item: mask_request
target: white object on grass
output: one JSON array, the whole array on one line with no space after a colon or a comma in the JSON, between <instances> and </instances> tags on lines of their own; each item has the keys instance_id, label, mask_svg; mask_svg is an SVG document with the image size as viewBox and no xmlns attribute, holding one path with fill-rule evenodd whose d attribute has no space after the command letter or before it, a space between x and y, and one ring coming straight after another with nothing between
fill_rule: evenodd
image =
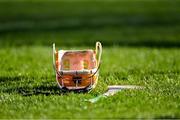
<instances>
[{"instance_id":1,"label":"white object on grass","mask_svg":"<svg viewBox=\"0 0 180 120\"><path fill-rule=\"evenodd\" d=\"M97 101L101 98L111 96L124 89L143 89L143 87L134 85L111 85L113 86L108 86L108 89L106 93L105 91L105 93L94 98L87 100L92 103L98 102Z\"/></svg>"}]
</instances>

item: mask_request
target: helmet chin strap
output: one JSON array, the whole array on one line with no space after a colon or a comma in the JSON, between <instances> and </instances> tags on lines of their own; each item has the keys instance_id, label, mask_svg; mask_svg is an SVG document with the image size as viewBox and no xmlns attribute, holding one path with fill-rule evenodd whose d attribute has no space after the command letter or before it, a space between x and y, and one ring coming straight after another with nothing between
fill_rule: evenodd
<instances>
[{"instance_id":1,"label":"helmet chin strap","mask_svg":"<svg viewBox=\"0 0 180 120\"><path fill-rule=\"evenodd\" d=\"M121 91L127 89L142 89L145 87L133 85L110 85L112 86L108 86L108 88L107 92L106 92L103 94L91 99L87 100L84 100L89 102L91 103L94 103L98 101L99 99L109 97L107 96L112 96Z\"/></svg>"}]
</instances>

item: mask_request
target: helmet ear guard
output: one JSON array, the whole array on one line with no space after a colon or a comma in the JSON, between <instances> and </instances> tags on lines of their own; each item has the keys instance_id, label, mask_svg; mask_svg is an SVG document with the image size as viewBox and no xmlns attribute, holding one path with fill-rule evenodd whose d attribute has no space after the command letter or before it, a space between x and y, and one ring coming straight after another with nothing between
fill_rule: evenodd
<instances>
[{"instance_id":1,"label":"helmet ear guard","mask_svg":"<svg viewBox=\"0 0 180 120\"><path fill-rule=\"evenodd\" d=\"M55 48L55 44L53 44L53 64L54 70L56 74L56 79L59 86L62 90L67 91L73 91L84 92L89 91L96 86L98 79L99 71L100 67L102 50L102 46L100 42L96 42L96 47L95 51L93 50L61 50L57 51Z\"/></svg>"}]
</instances>

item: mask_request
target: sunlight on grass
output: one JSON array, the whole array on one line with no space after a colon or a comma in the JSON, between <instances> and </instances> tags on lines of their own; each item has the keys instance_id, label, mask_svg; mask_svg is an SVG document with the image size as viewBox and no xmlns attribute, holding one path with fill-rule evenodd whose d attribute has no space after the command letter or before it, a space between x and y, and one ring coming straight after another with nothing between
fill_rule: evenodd
<instances>
[{"instance_id":1,"label":"sunlight on grass","mask_svg":"<svg viewBox=\"0 0 180 120\"><path fill-rule=\"evenodd\" d=\"M95 118L106 118L133 117L137 116L141 117L166 116L172 117L178 115L178 102L180 98L178 94L180 82L179 81L180 78L179 73L180 64L179 49L173 48L175 49L138 48L118 47L104 48L103 57L103 62L100 74L100 78L97 86L91 93L87 94L63 93L60 91L55 81L55 76L53 72L51 61L51 48L34 46L35 47L30 47L8 48L0 50L0 56L3 56L0 66L2 68L0 75L0 82L1 86L0 90L1 96L0 98L1 110L0 114L6 118L50 118L88 118L86 117ZM134 84L147 87L143 90L131 91L125 90L110 98L102 99L97 103L91 105L84 100L87 99L92 98L104 92L108 85L112 85L115 84Z\"/></svg>"}]
</instances>

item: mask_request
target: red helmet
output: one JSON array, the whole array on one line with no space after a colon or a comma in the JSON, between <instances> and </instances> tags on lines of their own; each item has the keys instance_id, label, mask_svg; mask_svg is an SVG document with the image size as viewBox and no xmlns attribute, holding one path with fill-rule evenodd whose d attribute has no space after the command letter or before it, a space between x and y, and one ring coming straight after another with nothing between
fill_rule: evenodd
<instances>
[{"instance_id":1,"label":"red helmet","mask_svg":"<svg viewBox=\"0 0 180 120\"><path fill-rule=\"evenodd\" d=\"M60 51L55 50L55 44L53 44L53 64L56 74L56 79L59 86L62 90L71 91L88 91L95 87L97 83L98 79L100 64L101 57L102 51L102 46L100 42L96 42L96 50L58 50Z\"/></svg>"}]
</instances>

